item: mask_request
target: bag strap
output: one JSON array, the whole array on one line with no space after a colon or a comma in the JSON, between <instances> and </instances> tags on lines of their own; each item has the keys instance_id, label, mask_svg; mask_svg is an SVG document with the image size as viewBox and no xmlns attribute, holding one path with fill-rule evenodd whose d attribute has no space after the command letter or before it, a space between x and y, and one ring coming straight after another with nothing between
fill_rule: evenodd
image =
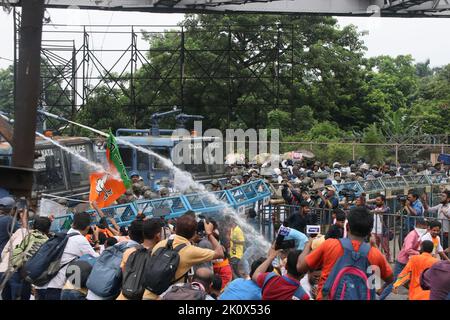
<instances>
[{"instance_id":1,"label":"bag strap","mask_svg":"<svg viewBox=\"0 0 450 320\"><path fill-rule=\"evenodd\" d=\"M358 253L359 252L361 256L361 257L365 257L365 258L367 257L369 252L371 248L371 247L368 243L364 242L361 243Z\"/></svg>"},{"instance_id":2,"label":"bag strap","mask_svg":"<svg viewBox=\"0 0 450 320\"><path fill-rule=\"evenodd\" d=\"M277 276L279 276L274 272L270 272L266 277L264 280L263 285L261 289L261 293L263 292L268 282L273 278Z\"/></svg>"},{"instance_id":3,"label":"bag strap","mask_svg":"<svg viewBox=\"0 0 450 320\"><path fill-rule=\"evenodd\" d=\"M305 290L303 289L301 285L299 285L295 292L294 291L293 297L298 298L296 299L302 300L305 295L308 295L309 298L309 296Z\"/></svg>"},{"instance_id":4,"label":"bag strap","mask_svg":"<svg viewBox=\"0 0 450 320\"><path fill-rule=\"evenodd\" d=\"M282 276L283 279L292 285L296 286L300 286L300 284L298 283L286 276Z\"/></svg>"},{"instance_id":5,"label":"bag strap","mask_svg":"<svg viewBox=\"0 0 450 320\"><path fill-rule=\"evenodd\" d=\"M177 252L178 253L185 247L188 245L185 243L183 243L177 246L178 247L171 249Z\"/></svg>"},{"instance_id":6,"label":"bag strap","mask_svg":"<svg viewBox=\"0 0 450 320\"><path fill-rule=\"evenodd\" d=\"M170 248L178 253L182 249L187 246L186 242L179 245L175 248L173 249L172 247L173 239L172 239L167 242L171 241L172 243L171 242ZM183 278L185 278L184 281L186 283L187 283L189 270L187 272L177 279L172 282L172 284L176 283Z\"/></svg>"}]
</instances>

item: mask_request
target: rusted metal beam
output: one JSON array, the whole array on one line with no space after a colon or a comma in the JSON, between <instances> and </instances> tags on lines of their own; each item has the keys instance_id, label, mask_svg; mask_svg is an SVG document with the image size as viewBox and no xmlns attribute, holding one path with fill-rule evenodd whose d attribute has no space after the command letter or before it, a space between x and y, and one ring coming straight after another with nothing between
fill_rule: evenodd
<instances>
[{"instance_id":1,"label":"rusted metal beam","mask_svg":"<svg viewBox=\"0 0 450 320\"><path fill-rule=\"evenodd\" d=\"M2 117L0 115L0 135L2 135L8 143L12 145L13 141L13 128L11 124L6 120Z\"/></svg>"},{"instance_id":2,"label":"rusted metal beam","mask_svg":"<svg viewBox=\"0 0 450 320\"><path fill-rule=\"evenodd\" d=\"M13 147L12 166L16 167L29 168L33 168L34 158L35 137L37 108L39 95L40 73L40 57L42 30L44 11L44 0L28 0L22 2L22 8L19 50L19 60L17 72L17 83L14 130L13 137ZM31 189L31 184L24 187Z\"/></svg>"}]
</instances>

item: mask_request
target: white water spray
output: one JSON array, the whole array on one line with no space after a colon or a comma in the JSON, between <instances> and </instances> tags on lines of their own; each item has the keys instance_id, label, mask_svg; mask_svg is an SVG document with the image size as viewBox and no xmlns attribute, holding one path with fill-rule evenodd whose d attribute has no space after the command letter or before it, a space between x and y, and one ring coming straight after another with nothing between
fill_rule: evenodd
<instances>
[{"instance_id":1,"label":"white water spray","mask_svg":"<svg viewBox=\"0 0 450 320\"><path fill-rule=\"evenodd\" d=\"M56 141L38 132L36 132L36 136L37 135L45 140L50 142L68 153L75 157L82 162L89 166L94 168L96 171L101 172L106 172L106 170L99 164L91 161L68 148L62 145Z\"/></svg>"}]
</instances>

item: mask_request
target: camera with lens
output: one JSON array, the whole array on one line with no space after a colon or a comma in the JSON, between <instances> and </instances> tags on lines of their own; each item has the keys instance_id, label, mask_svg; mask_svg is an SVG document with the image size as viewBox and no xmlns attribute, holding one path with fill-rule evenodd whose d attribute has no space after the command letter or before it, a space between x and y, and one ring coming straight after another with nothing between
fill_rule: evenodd
<instances>
[{"instance_id":1,"label":"camera with lens","mask_svg":"<svg viewBox=\"0 0 450 320\"><path fill-rule=\"evenodd\" d=\"M406 202L407 200L407 195L397 195L397 197L396 197L399 202Z\"/></svg>"},{"instance_id":2,"label":"camera with lens","mask_svg":"<svg viewBox=\"0 0 450 320\"><path fill-rule=\"evenodd\" d=\"M346 188L339 191L339 196L345 197L346 198L350 201L351 201L355 200L356 196L356 194L355 190L351 189L346 189Z\"/></svg>"},{"instance_id":3,"label":"camera with lens","mask_svg":"<svg viewBox=\"0 0 450 320\"><path fill-rule=\"evenodd\" d=\"M320 198L320 194L321 190L320 189L318 190L311 190L310 193L310 198L314 200L318 200Z\"/></svg>"},{"instance_id":4,"label":"camera with lens","mask_svg":"<svg viewBox=\"0 0 450 320\"><path fill-rule=\"evenodd\" d=\"M204 223L205 221L208 222L207 218L205 216L201 215L199 215L197 220L198 225L197 226L197 233L200 234L201 234L205 232Z\"/></svg>"}]
</instances>

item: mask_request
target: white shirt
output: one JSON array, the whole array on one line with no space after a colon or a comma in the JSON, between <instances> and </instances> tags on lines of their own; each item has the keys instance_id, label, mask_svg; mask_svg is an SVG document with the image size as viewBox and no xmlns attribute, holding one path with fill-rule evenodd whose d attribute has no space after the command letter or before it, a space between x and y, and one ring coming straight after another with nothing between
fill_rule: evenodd
<instances>
[{"instance_id":1,"label":"white shirt","mask_svg":"<svg viewBox=\"0 0 450 320\"><path fill-rule=\"evenodd\" d=\"M309 282L308 275L309 274L305 274L303 278L300 280L300 284L307 294L309 295L311 301L312 300L313 300L312 296L313 296L311 292L311 286Z\"/></svg>"},{"instance_id":2,"label":"white shirt","mask_svg":"<svg viewBox=\"0 0 450 320\"><path fill-rule=\"evenodd\" d=\"M432 253L433 256L435 256L439 253L444 251L442 246L441 243L440 238L441 237L437 236L438 244L437 246L434 246ZM421 237L421 242L428 240L434 243L433 239L430 233L428 231L426 234Z\"/></svg>"},{"instance_id":3,"label":"white shirt","mask_svg":"<svg viewBox=\"0 0 450 320\"><path fill-rule=\"evenodd\" d=\"M61 258L61 265L65 265L52 280L48 283L47 288L52 288L61 289L65 286L66 278L65 273L66 275L67 264L75 259L87 254L98 257L99 255L92 247L86 238L77 230L72 228L66 233L68 234L75 233L79 234L69 238L65 247L64 252Z\"/></svg>"},{"instance_id":4,"label":"white shirt","mask_svg":"<svg viewBox=\"0 0 450 320\"><path fill-rule=\"evenodd\" d=\"M438 214L437 218L442 220L442 226L443 232L449 232L450 218L450 203L448 203L444 206L443 204L439 204L433 207L430 207L427 211L430 213L436 213Z\"/></svg>"},{"instance_id":5,"label":"white shirt","mask_svg":"<svg viewBox=\"0 0 450 320\"><path fill-rule=\"evenodd\" d=\"M372 233L375 234L382 235L383 233L383 228L382 215L380 214L373 214L373 226Z\"/></svg>"}]
</instances>

